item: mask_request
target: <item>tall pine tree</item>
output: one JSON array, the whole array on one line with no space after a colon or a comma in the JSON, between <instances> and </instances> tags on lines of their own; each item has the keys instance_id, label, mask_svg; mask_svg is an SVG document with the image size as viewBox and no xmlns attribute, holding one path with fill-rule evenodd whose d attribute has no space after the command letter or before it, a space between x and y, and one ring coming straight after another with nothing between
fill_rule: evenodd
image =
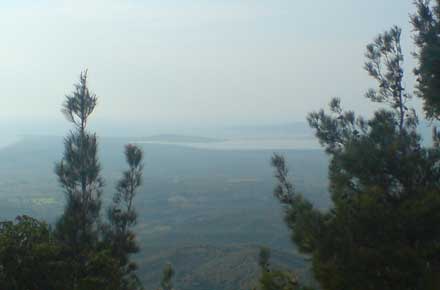
<instances>
[{"instance_id":1,"label":"tall pine tree","mask_svg":"<svg viewBox=\"0 0 440 290\"><path fill-rule=\"evenodd\" d=\"M97 102L97 96L90 92L88 87L87 70L81 73L79 81L72 94L67 96L63 106L63 113L74 128L64 140L64 154L62 159L56 166L55 170L60 184L64 190L66 198L66 205L63 213L56 226L57 237L63 243L66 257L71 264L72 289L76 289L86 277L92 253L96 250L99 237L99 221L101 205L101 197L103 185L103 180L100 174L101 169L97 155L98 145L96 135L87 131L88 121L96 106Z\"/></svg>"}]
</instances>

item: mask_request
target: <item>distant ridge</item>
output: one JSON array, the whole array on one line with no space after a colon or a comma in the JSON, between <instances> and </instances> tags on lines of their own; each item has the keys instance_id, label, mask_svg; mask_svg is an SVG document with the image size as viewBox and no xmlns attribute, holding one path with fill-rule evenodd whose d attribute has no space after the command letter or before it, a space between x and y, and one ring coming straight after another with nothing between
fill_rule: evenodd
<instances>
[{"instance_id":1,"label":"distant ridge","mask_svg":"<svg viewBox=\"0 0 440 290\"><path fill-rule=\"evenodd\" d=\"M223 139L219 139L206 137L196 136L181 135L167 134L163 134L159 135L155 135L143 138L137 138L137 140L135 141L142 142L157 142L178 143L200 143L219 142L226 141Z\"/></svg>"}]
</instances>

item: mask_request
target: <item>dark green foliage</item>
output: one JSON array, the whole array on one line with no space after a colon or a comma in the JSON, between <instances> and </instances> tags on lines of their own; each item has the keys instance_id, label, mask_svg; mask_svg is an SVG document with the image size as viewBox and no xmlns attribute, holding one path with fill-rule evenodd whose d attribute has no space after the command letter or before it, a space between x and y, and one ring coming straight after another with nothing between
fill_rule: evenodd
<instances>
[{"instance_id":1,"label":"dark green foliage","mask_svg":"<svg viewBox=\"0 0 440 290\"><path fill-rule=\"evenodd\" d=\"M97 99L95 95L90 93L87 82L87 71L81 73L79 82L71 96L66 96L66 100L63 106L63 112L69 121L75 126L75 130L71 132L64 142L65 151L62 160L56 167L55 171L58 176L59 181L65 192L67 201L63 216L58 220L56 231L58 239L63 243L63 253L71 266L72 281L70 286L65 286L75 289L81 285L81 281L87 274L88 267L96 252L99 236L98 230L103 182L100 174L101 170L97 155L97 139L95 134L91 134L86 131L88 120L96 105Z\"/></svg>"},{"instance_id":2,"label":"dark green foliage","mask_svg":"<svg viewBox=\"0 0 440 290\"><path fill-rule=\"evenodd\" d=\"M424 100L424 108L426 115L429 119L440 119L440 1L434 1L435 5L431 6L431 1L425 0L416 0L417 13L410 18L415 31L415 43L418 48L418 52L415 55L418 62L415 72L417 79L417 95Z\"/></svg>"},{"instance_id":3,"label":"dark green foliage","mask_svg":"<svg viewBox=\"0 0 440 290\"><path fill-rule=\"evenodd\" d=\"M315 276L325 290L355 289L360 290L392 289L409 290L429 290L440 289L440 229L438 225L440 221L440 151L437 147L425 149L421 144L421 139L416 129L417 118L413 110L408 109L405 104L409 97L401 85L403 71L401 67L402 58L399 45L400 29L394 28L389 32L382 34L367 49L367 70L379 83L378 91L371 90L366 96L373 101L388 104L388 108L378 110L371 119L357 118L353 112L342 110L339 99L332 100L329 114L323 111L311 113L308 118L310 126L315 129L317 137L331 158L329 168L330 190L333 206L328 212L318 211L296 191L288 180L288 172L283 156L275 155L272 160L278 182L274 194L284 206L286 222L292 231L293 239L301 251L311 255ZM386 72L379 72L385 66Z\"/></svg>"},{"instance_id":4,"label":"dark green foliage","mask_svg":"<svg viewBox=\"0 0 440 290\"><path fill-rule=\"evenodd\" d=\"M57 226L57 232L60 238L64 241L76 251L80 252L85 248L95 245L97 241L98 220L100 211L103 181L100 175L100 167L97 155L97 140L95 134L91 134L86 131L87 122L96 105L97 100L96 96L90 93L87 84L87 72L80 74L80 80L79 84L75 85L75 90L71 96L67 96L63 107L63 111L69 121L75 125L75 130L71 132L64 142L65 150L63 158L57 166L55 170L61 185L65 191L67 201L64 213Z\"/></svg>"},{"instance_id":5,"label":"dark green foliage","mask_svg":"<svg viewBox=\"0 0 440 290\"><path fill-rule=\"evenodd\" d=\"M118 289L126 290L137 289L141 287L139 280L135 273L137 266L135 263L130 261L130 255L140 251L135 239L135 234L131 229L136 223L137 219L137 215L133 204L137 189L141 185L143 165L142 162L143 158L143 154L142 150L135 146L130 144L125 147L125 154L129 169L123 173L123 176L117 185L117 191L113 199L113 204L108 210L109 225L104 228L104 241L109 244L113 255L119 261L119 270L122 277L121 284Z\"/></svg>"},{"instance_id":6,"label":"dark green foliage","mask_svg":"<svg viewBox=\"0 0 440 290\"><path fill-rule=\"evenodd\" d=\"M113 256L109 250L101 249L96 249L87 253L87 260L83 268L79 268L75 261L65 254L70 250L65 245L57 239L47 224L26 216L19 216L16 223L10 222L0 222L0 289L17 290L49 290L66 289L87 290L92 289L119 290L118 285L120 279L118 262ZM75 281L74 287L70 284Z\"/></svg>"},{"instance_id":7,"label":"dark green foliage","mask_svg":"<svg viewBox=\"0 0 440 290\"><path fill-rule=\"evenodd\" d=\"M297 229L293 233L292 239L295 241L301 251L306 252L312 251L318 242L316 238L322 227L321 213L313 208L312 204L303 198L302 195L296 194L293 185L288 179L288 170L284 158L276 153L272 159L272 165L275 169L275 176L278 182L273 194L279 199L281 203L287 205L285 208L285 220L289 227Z\"/></svg>"},{"instance_id":8,"label":"dark green foliage","mask_svg":"<svg viewBox=\"0 0 440 290\"><path fill-rule=\"evenodd\" d=\"M162 290L172 290L173 288L173 284L174 270L171 264L169 262L164 268L163 270L161 284Z\"/></svg>"},{"instance_id":9,"label":"dark green foliage","mask_svg":"<svg viewBox=\"0 0 440 290\"><path fill-rule=\"evenodd\" d=\"M4 222L0 223L0 289L23 290L54 290L63 288L63 278L66 273L66 264L59 257L60 247L47 225L32 218L27 216L21 216L16 218L16 222Z\"/></svg>"},{"instance_id":10,"label":"dark green foliage","mask_svg":"<svg viewBox=\"0 0 440 290\"><path fill-rule=\"evenodd\" d=\"M119 286L121 280L121 276L119 272L119 267L118 260L114 257L109 249L103 248L91 251L87 257L87 263L84 269L81 269L80 275L77 281L75 290L103 289L104 290L120 290Z\"/></svg>"},{"instance_id":11,"label":"dark green foliage","mask_svg":"<svg viewBox=\"0 0 440 290\"><path fill-rule=\"evenodd\" d=\"M134 240L136 235L129 229L136 223L136 214L133 207L133 200L135 193L141 182L142 166L142 152L136 147L130 145L126 147L126 158L130 167L118 184L113 206L109 211L110 225L101 227L100 215L103 180L100 174L101 170L97 155L98 147L96 135L87 132L87 125L90 116L93 112L97 103L97 97L89 91L87 81L87 72L80 74L80 80L71 96L67 96L62 111L75 128L65 139L65 149L63 158L56 168L59 181L65 192L67 201L63 215L57 223L56 236L61 246L60 255L68 266L68 270L65 275L66 284L62 285L64 289L84 290L89 289L139 289L140 285L135 274L136 265L130 262L129 254L137 252L138 248Z\"/></svg>"}]
</instances>

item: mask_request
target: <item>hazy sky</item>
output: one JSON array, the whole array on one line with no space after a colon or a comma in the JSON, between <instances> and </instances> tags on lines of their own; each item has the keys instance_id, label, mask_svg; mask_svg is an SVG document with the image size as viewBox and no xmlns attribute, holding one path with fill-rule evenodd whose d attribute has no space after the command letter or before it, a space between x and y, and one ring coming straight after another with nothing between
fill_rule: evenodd
<instances>
[{"instance_id":1,"label":"hazy sky","mask_svg":"<svg viewBox=\"0 0 440 290\"><path fill-rule=\"evenodd\" d=\"M59 110L65 94L69 93L81 70L88 67L91 87L101 99L95 118L96 122L114 124L120 120L125 124L137 121L145 128L176 128L190 126L278 123L304 120L306 113L325 106L331 97L340 96L346 106L361 112L369 112L362 94L373 84L362 68L364 60L364 47L374 36L395 24L403 27L403 38L408 67L407 86L412 85L410 52L412 48L408 15L414 10L411 0L313 0L110 0L0 0L0 33L2 41L0 48L0 93L1 121L14 120L8 126L12 128L30 120L34 123L66 124Z\"/></svg>"}]
</instances>

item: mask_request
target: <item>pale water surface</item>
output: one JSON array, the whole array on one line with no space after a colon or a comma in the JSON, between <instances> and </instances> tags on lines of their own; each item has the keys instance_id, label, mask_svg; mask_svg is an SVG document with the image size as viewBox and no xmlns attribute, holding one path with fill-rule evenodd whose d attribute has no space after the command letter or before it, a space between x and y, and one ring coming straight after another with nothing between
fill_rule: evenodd
<instances>
[{"instance_id":1,"label":"pale water surface","mask_svg":"<svg viewBox=\"0 0 440 290\"><path fill-rule=\"evenodd\" d=\"M296 138L244 138L230 139L213 142L177 142L155 141L137 141L132 143L147 144L153 144L176 145L189 147L202 149L225 150L282 150L305 149L319 149L321 148L315 137L298 137Z\"/></svg>"}]
</instances>

